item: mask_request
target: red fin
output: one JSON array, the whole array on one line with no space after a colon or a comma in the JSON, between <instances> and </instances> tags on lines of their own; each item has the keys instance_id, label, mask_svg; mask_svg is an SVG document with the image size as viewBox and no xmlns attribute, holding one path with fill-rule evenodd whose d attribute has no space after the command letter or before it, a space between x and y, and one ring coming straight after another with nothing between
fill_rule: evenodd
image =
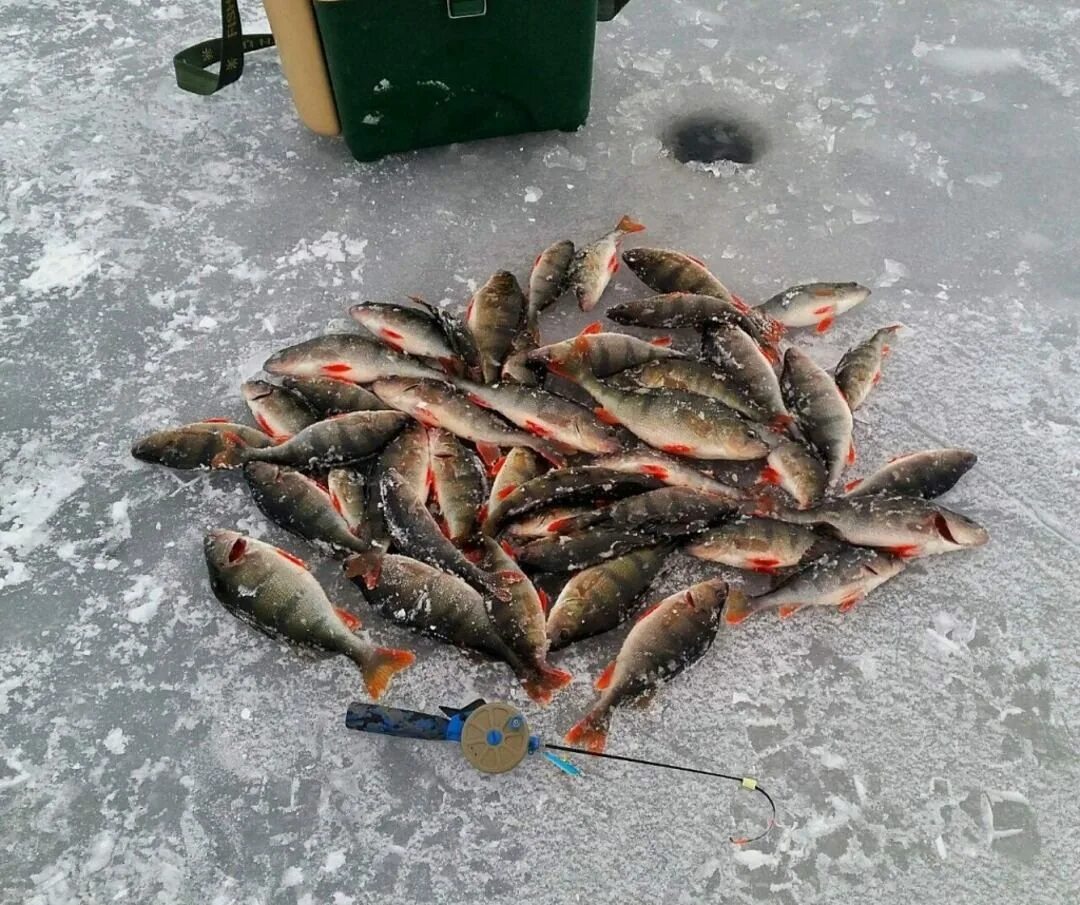
<instances>
[{"instance_id":1,"label":"red fin","mask_svg":"<svg viewBox=\"0 0 1080 905\"><path fill-rule=\"evenodd\" d=\"M475 302L475 298L472 296L466 306L464 313L464 319L466 323L470 320L474 307Z\"/></svg>"},{"instance_id":2,"label":"red fin","mask_svg":"<svg viewBox=\"0 0 1080 905\"><path fill-rule=\"evenodd\" d=\"M550 437L553 433L544 425L531 419L524 419L524 428L531 433L537 436L544 438Z\"/></svg>"},{"instance_id":3,"label":"red fin","mask_svg":"<svg viewBox=\"0 0 1080 905\"><path fill-rule=\"evenodd\" d=\"M642 621L655 611L660 606L660 602L647 608L641 613L638 616L635 621L638 622Z\"/></svg>"},{"instance_id":4,"label":"red fin","mask_svg":"<svg viewBox=\"0 0 1080 905\"><path fill-rule=\"evenodd\" d=\"M610 273L614 274L618 271L619 267L619 259L617 254L613 254L609 260L607 268Z\"/></svg>"},{"instance_id":5,"label":"red fin","mask_svg":"<svg viewBox=\"0 0 1080 905\"><path fill-rule=\"evenodd\" d=\"M604 669L594 682L594 688L599 691L604 690L609 687L616 667L616 661L612 660Z\"/></svg>"},{"instance_id":6,"label":"red fin","mask_svg":"<svg viewBox=\"0 0 1080 905\"><path fill-rule=\"evenodd\" d=\"M902 544L884 548L888 552L896 556L903 558L911 558L919 555L921 551L921 547L916 544Z\"/></svg>"},{"instance_id":7,"label":"red fin","mask_svg":"<svg viewBox=\"0 0 1080 905\"><path fill-rule=\"evenodd\" d=\"M269 421L261 414L255 414L254 419L261 430L272 439L279 444L290 438L288 434L281 434L275 431Z\"/></svg>"},{"instance_id":8,"label":"red fin","mask_svg":"<svg viewBox=\"0 0 1080 905\"><path fill-rule=\"evenodd\" d=\"M214 417L212 418L205 418L198 423L209 424L228 423L232 423L231 419L220 417Z\"/></svg>"},{"instance_id":9,"label":"red fin","mask_svg":"<svg viewBox=\"0 0 1080 905\"><path fill-rule=\"evenodd\" d=\"M688 455L693 452L693 447L685 444L667 444L661 447L662 451L675 455Z\"/></svg>"},{"instance_id":10,"label":"red fin","mask_svg":"<svg viewBox=\"0 0 1080 905\"><path fill-rule=\"evenodd\" d=\"M477 564L483 559L483 553L478 549L469 549L463 551L463 554L468 561Z\"/></svg>"},{"instance_id":11,"label":"red fin","mask_svg":"<svg viewBox=\"0 0 1080 905\"><path fill-rule=\"evenodd\" d=\"M775 365L779 364L780 360L779 354L776 348L770 345L760 347L763 356L771 365Z\"/></svg>"},{"instance_id":12,"label":"red fin","mask_svg":"<svg viewBox=\"0 0 1080 905\"><path fill-rule=\"evenodd\" d=\"M567 528L571 527L576 520L575 516L569 516L561 518L555 519L548 523L545 531L556 534L563 533Z\"/></svg>"},{"instance_id":13,"label":"red fin","mask_svg":"<svg viewBox=\"0 0 1080 905\"><path fill-rule=\"evenodd\" d=\"M771 344L777 344L786 332L786 326L781 322L773 318L768 318L768 322L765 331L765 339Z\"/></svg>"},{"instance_id":14,"label":"red fin","mask_svg":"<svg viewBox=\"0 0 1080 905\"><path fill-rule=\"evenodd\" d=\"M768 426L773 432L786 432L795 419L789 414L776 414L770 420Z\"/></svg>"},{"instance_id":15,"label":"red fin","mask_svg":"<svg viewBox=\"0 0 1080 905\"><path fill-rule=\"evenodd\" d=\"M741 623L753 612L750 599L745 593L740 590L736 589L729 592L723 611L725 622L730 625L735 625Z\"/></svg>"},{"instance_id":16,"label":"red fin","mask_svg":"<svg viewBox=\"0 0 1080 905\"><path fill-rule=\"evenodd\" d=\"M333 493L329 494L331 504L335 511L340 515L344 516L344 508L338 496Z\"/></svg>"},{"instance_id":17,"label":"red fin","mask_svg":"<svg viewBox=\"0 0 1080 905\"><path fill-rule=\"evenodd\" d=\"M434 486L436 482L436 476L433 467L429 465L426 472L425 481L426 488L430 491Z\"/></svg>"},{"instance_id":18,"label":"red fin","mask_svg":"<svg viewBox=\"0 0 1080 905\"><path fill-rule=\"evenodd\" d=\"M362 575L365 587L369 590L371 590L378 586L381 577L382 563L381 558L372 563L363 571Z\"/></svg>"},{"instance_id":19,"label":"red fin","mask_svg":"<svg viewBox=\"0 0 1080 905\"><path fill-rule=\"evenodd\" d=\"M505 553L513 559L517 557L517 552L513 546L509 542L504 539L504 540L499 541L499 545Z\"/></svg>"},{"instance_id":20,"label":"red fin","mask_svg":"<svg viewBox=\"0 0 1080 905\"><path fill-rule=\"evenodd\" d=\"M732 292L731 299L734 306L740 313L745 314L749 313L751 310L750 306L740 297Z\"/></svg>"},{"instance_id":21,"label":"red fin","mask_svg":"<svg viewBox=\"0 0 1080 905\"><path fill-rule=\"evenodd\" d=\"M549 595L541 588L536 589L538 598L542 609L545 614L549 612L551 605Z\"/></svg>"},{"instance_id":22,"label":"red fin","mask_svg":"<svg viewBox=\"0 0 1080 905\"><path fill-rule=\"evenodd\" d=\"M344 624L348 631L353 632L360 628L362 624L359 617L347 610L335 607L334 611Z\"/></svg>"},{"instance_id":23,"label":"red fin","mask_svg":"<svg viewBox=\"0 0 1080 905\"><path fill-rule=\"evenodd\" d=\"M594 413L598 420L607 425L616 426L621 423L615 415L607 409L603 407L594 407Z\"/></svg>"},{"instance_id":24,"label":"red fin","mask_svg":"<svg viewBox=\"0 0 1080 905\"><path fill-rule=\"evenodd\" d=\"M323 373L331 376L338 375L342 375L352 371L352 366L346 363L340 363L324 364L319 368Z\"/></svg>"},{"instance_id":25,"label":"red fin","mask_svg":"<svg viewBox=\"0 0 1080 905\"><path fill-rule=\"evenodd\" d=\"M776 570L781 564L781 559L774 557L752 557L747 559L747 563L751 570L757 572L765 574L775 574Z\"/></svg>"},{"instance_id":26,"label":"red fin","mask_svg":"<svg viewBox=\"0 0 1080 905\"><path fill-rule=\"evenodd\" d=\"M278 548L275 548L277 553L285 559L306 570L310 571L310 566L302 559L288 552Z\"/></svg>"},{"instance_id":27,"label":"red fin","mask_svg":"<svg viewBox=\"0 0 1080 905\"><path fill-rule=\"evenodd\" d=\"M882 378L882 374L880 370L875 372L875 373L872 379L872 383L876 386L880 382Z\"/></svg>"},{"instance_id":28,"label":"red fin","mask_svg":"<svg viewBox=\"0 0 1080 905\"><path fill-rule=\"evenodd\" d=\"M779 618L782 620L786 620L792 616L802 608L802 604L796 604L792 605L787 605L779 607L778 612Z\"/></svg>"},{"instance_id":29,"label":"red fin","mask_svg":"<svg viewBox=\"0 0 1080 905\"><path fill-rule=\"evenodd\" d=\"M490 469L492 477L497 476L506 462L506 456L502 455L491 464Z\"/></svg>"},{"instance_id":30,"label":"red fin","mask_svg":"<svg viewBox=\"0 0 1080 905\"><path fill-rule=\"evenodd\" d=\"M564 367L559 361L549 360L546 364L547 369L550 373L567 380L571 381L575 380L575 375L569 370Z\"/></svg>"},{"instance_id":31,"label":"red fin","mask_svg":"<svg viewBox=\"0 0 1080 905\"><path fill-rule=\"evenodd\" d=\"M231 546L228 555L228 563L234 563L243 557L249 544L245 538L238 538Z\"/></svg>"},{"instance_id":32,"label":"red fin","mask_svg":"<svg viewBox=\"0 0 1080 905\"><path fill-rule=\"evenodd\" d=\"M578 336L587 336L602 333L604 329L603 324L599 321L595 321L586 326L579 332Z\"/></svg>"},{"instance_id":33,"label":"red fin","mask_svg":"<svg viewBox=\"0 0 1080 905\"><path fill-rule=\"evenodd\" d=\"M436 359L444 371L448 374L460 376L463 370L462 362L457 359L449 357L441 357Z\"/></svg>"},{"instance_id":34,"label":"red fin","mask_svg":"<svg viewBox=\"0 0 1080 905\"><path fill-rule=\"evenodd\" d=\"M478 523L482 524L487 521L489 510L488 504L484 503L478 509L476 519Z\"/></svg>"},{"instance_id":35,"label":"red fin","mask_svg":"<svg viewBox=\"0 0 1080 905\"><path fill-rule=\"evenodd\" d=\"M517 489L517 485L512 484L500 489L497 494L497 498L500 500L504 500Z\"/></svg>"},{"instance_id":36,"label":"red fin","mask_svg":"<svg viewBox=\"0 0 1080 905\"><path fill-rule=\"evenodd\" d=\"M839 611L842 613L847 613L859 603L864 596L862 592L854 592L843 599L839 606Z\"/></svg>"},{"instance_id":37,"label":"red fin","mask_svg":"<svg viewBox=\"0 0 1080 905\"><path fill-rule=\"evenodd\" d=\"M813 310L812 313L816 315L828 315L832 313L833 309L832 305L826 305L821 307L820 307Z\"/></svg>"},{"instance_id":38,"label":"red fin","mask_svg":"<svg viewBox=\"0 0 1080 905\"><path fill-rule=\"evenodd\" d=\"M780 486L782 484L783 478L781 474L778 470L771 466L766 465L762 469L758 478L758 482Z\"/></svg>"},{"instance_id":39,"label":"red fin","mask_svg":"<svg viewBox=\"0 0 1080 905\"><path fill-rule=\"evenodd\" d=\"M849 493L859 486L863 481L862 477L851 481L845 484L843 489L845 493Z\"/></svg>"},{"instance_id":40,"label":"red fin","mask_svg":"<svg viewBox=\"0 0 1080 905\"><path fill-rule=\"evenodd\" d=\"M501 456L501 451L499 447L489 442L480 441L475 444L477 452L490 472L494 464Z\"/></svg>"},{"instance_id":41,"label":"red fin","mask_svg":"<svg viewBox=\"0 0 1080 905\"><path fill-rule=\"evenodd\" d=\"M831 316L820 319L814 331L819 334L824 334L831 328L835 320L835 318Z\"/></svg>"},{"instance_id":42,"label":"red fin","mask_svg":"<svg viewBox=\"0 0 1080 905\"><path fill-rule=\"evenodd\" d=\"M491 408L490 404L485 400L476 394L471 392L466 394L469 401L475 405L482 408L487 409Z\"/></svg>"},{"instance_id":43,"label":"red fin","mask_svg":"<svg viewBox=\"0 0 1080 905\"><path fill-rule=\"evenodd\" d=\"M671 336L659 336L661 337L656 337L649 340L649 344L662 348L671 346L673 341Z\"/></svg>"},{"instance_id":44,"label":"red fin","mask_svg":"<svg viewBox=\"0 0 1080 905\"><path fill-rule=\"evenodd\" d=\"M626 233L632 233L644 231L646 227L633 219L628 215L624 215L620 220L616 227L620 231Z\"/></svg>"},{"instance_id":45,"label":"red fin","mask_svg":"<svg viewBox=\"0 0 1080 905\"><path fill-rule=\"evenodd\" d=\"M527 694L535 701L542 704L549 704L555 692L569 684L573 678L570 673L544 663L537 666L534 672L522 681Z\"/></svg>"},{"instance_id":46,"label":"red fin","mask_svg":"<svg viewBox=\"0 0 1080 905\"><path fill-rule=\"evenodd\" d=\"M587 750L594 753L602 753L606 745L609 721L609 716L607 710L601 714L590 713L570 729L565 735L564 740L569 745L581 745Z\"/></svg>"},{"instance_id":47,"label":"red fin","mask_svg":"<svg viewBox=\"0 0 1080 905\"><path fill-rule=\"evenodd\" d=\"M849 442L849 449L846 458L847 465L851 465L855 463L857 454L854 442L853 440Z\"/></svg>"},{"instance_id":48,"label":"red fin","mask_svg":"<svg viewBox=\"0 0 1080 905\"><path fill-rule=\"evenodd\" d=\"M539 253L536 258L533 265L533 271L539 265L543 257L543 253Z\"/></svg>"},{"instance_id":49,"label":"red fin","mask_svg":"<svg viewBox=\"0 0 1080 905\"><path fill-rule=\"evenodd\" d=\"M668 480L670 476L669 470L663 466L652 464L644 464L638 468L640 473L649 476L654 477L662 481Z\"/></svg>"},{"instance_id":50,"label":"red fin","mask_svg":"<svg viewBox=\"0 0 1080 905\"><path fill-rule=\"evenodd\" d=\"M386 327L382 327L379 332L382 337L391 340L401 340L405 337L399 332Z\"/></svg>"},{"instance_id":51,"label":"red fin","mask_svg":"<svg viewBox=\"0 0 1080 905\"><path fill-rule=\"evenodd\" d=\"M408 651L380 647L375 649L374 654L364 671L365 684L369 693L373 700L377 700L386 690L394 674L412 665L415 660L415 655Z\"/></svg>"}]
</instances>

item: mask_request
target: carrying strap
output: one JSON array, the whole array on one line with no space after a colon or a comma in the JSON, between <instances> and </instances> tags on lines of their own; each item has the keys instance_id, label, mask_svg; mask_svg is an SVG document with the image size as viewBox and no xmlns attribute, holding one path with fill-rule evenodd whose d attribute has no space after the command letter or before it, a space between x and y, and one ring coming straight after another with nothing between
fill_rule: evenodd
<instances>
[{"instance_id":1,"label":"carrying strap","mask_svg":"<svg viewBox=\"0 0 1080 905\"><path fill-rule=\"evenodd\" d=\"M244 54L273 46L275 42L272 34L243 35L237 0L221 0L222 35L220 39L211 39L184 49L173 57L177 84L182 90L201 95L210 95L239 79L244 69ZM221 63L218 73L208 72L208 67L217 62Z\"/></svg>"}]
</instances>

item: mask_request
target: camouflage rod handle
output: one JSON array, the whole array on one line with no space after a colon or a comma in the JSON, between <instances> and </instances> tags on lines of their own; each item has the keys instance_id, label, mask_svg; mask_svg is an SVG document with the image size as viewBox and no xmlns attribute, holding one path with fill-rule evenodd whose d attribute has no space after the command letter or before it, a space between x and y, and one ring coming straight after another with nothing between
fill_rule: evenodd
<instances>
[{"instance_id":1,"label":"camouflage rod handle","mask_svg":"<svg viewBox=\"0 0 1080 905\"><path fill-rule=\"evenodd\" d=\"M386 707L368 703L354 702L349 705L345 718L346 727L355 730L398 737L426 740L446 740L450 721L444 717L407 710Z\"/></svg>"}]
</instances>

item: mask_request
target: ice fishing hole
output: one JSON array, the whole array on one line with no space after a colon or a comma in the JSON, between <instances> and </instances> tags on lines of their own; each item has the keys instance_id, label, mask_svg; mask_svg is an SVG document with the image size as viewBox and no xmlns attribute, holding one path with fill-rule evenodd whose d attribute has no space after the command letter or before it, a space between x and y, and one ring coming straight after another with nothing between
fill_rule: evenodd
<instances>
[{"instance_id":1,"label":"ice fishing hole","mask_svg":"<svg viewBox=\"0 0 1080 905\"><path fill-rule=\"evenodd\" d=\"M710 113L699 113L686 116L672 122L666 129L662 138L663 144L677 160L683 163L695 162L708 163L725 160L740 164L754 163L764 152L766 143L760 130L751 124L731 117Z\"/></svg>"}]
</instances>

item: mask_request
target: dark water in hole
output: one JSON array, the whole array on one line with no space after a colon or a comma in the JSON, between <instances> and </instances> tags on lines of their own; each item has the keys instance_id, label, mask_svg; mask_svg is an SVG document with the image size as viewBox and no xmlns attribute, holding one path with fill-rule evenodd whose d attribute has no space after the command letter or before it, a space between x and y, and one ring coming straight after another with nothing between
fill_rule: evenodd
<instances>
[{"instance_id":1,"label":"dark water in hole","mask_svg":"<svg viewBox=\"0 0 1080 905\"><path fill-rule=\"evenodd\" d=\"M765 152L766 143L761 130L747 122L719 114L701 113L687 116L674 121L669 125L662 136L663 144L677 160L683 163L694 162L709 163L726 160L741 164L753 163Z\"/></svg>"}]
</instances>

